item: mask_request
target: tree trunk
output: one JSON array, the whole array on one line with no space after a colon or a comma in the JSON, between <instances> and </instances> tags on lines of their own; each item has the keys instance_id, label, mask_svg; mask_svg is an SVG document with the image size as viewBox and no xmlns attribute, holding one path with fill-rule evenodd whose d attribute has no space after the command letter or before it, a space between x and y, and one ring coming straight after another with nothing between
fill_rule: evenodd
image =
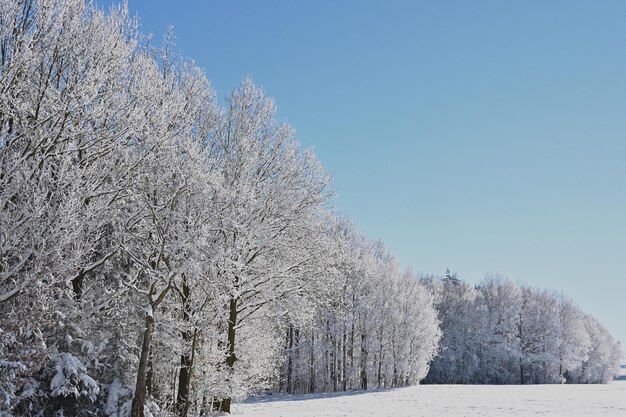
<instances>
[{"instance_id":1,"label":"tree trunk","mask_svg":"<svg viewBox=\"0 0 626 417\"><path fill-rule=\"evenodd\" d=\"M523 335L524 337L523 330L523 320L521 312L519 315L518 330L518 336L520 344L520 384L524 385L526 381L525 380L523 361L524 359L524 346Z\"/></svg>"},{"instance_id":2,"label":"tree trunk","mask_svg":"<svg viewBox=\"0 0 626 417\"><path fill-rule=\"evenodd\" d=\"M378 365L377 374L377 386L381 388L382 380L382 370L383 352L384 330L384 326L385 325L381 324L380 332L379 347ZM384 314L382 318L383 320L383 324L384 322Z\"/></svg>"},{"instance_id":3,"label":"tree trunk","mask_svg":"<svg viewBox=\"0 0 626 417\"><path fill-rule=\"evenodd\" d=\"M351 329L350 330L350 348L348 352L348 355L350 359L349 380L350 378L350 388L354 388L356 376L354 362L354 354L355 332L356 315L355 313L356 307L355 309L356 301L356 296L353 292L352 303L352 319L350 325Z\"/></svg>"},{"instance_id":4,"label":"tree trunk","mask_svg":"<svg viewBox=\"0 0 626 417\"><path fill-rule=\"evenodd\" d=\"M342 391L346 391L347 387L346 368L346 345L347 337L345 323L344 324L343 328L342 349Z\"/></svg>"},{"instance_id":5,"label":"tree trunk","mask_svg":"<svg viewBox=\"0 0 626 417\"><path fill-rule=\"evenodd\" d=\"M309 361L310 361L309 366L310 370L309 381L309 392L314 394L315 390L315 372L314 349L314 339L315 341L314 334L315 334L313 330L311 332L310 356Z\"/></svg>"},{"instance_id":6,"label":"tree trunk","mask_svg":"<svg viewBox=\"0 0 626 417\"><path fill-rule=\"evenodd\" d=\"M361 381L361 389L367 390L367 353L368 355L367 348L367 334L363 331L361 335L361 375L360 373Z\"/></svg>"},{"instance_id":7,"label":"tree trunk","mask_svg":"<svg viewBox=\"0 0 626 417\"><path fill-rule=\"evenodd\" d=\"M177 415L181 417L186 417L188 410L188 404L189 390L191 375L191 360L189 355L183 354L180 359L181 361L180 371L178 381L178 387L176 409Z\"/></svg>"},{"instance_id":8,"label":"tree trunk","mask_svg":"<svg viewBox=\"0 0 626 417\"><path fill-rule=\"evenodd\" d=\"M154 394L153 389L153 378L154 374L152 356L152 351L151 347L150 347L148 359L147 371L146 376L146 392L151 396Z\"/></svg>"},{"instance_id":9,"label":"tree trunk","mask_svg":"<svg viewBox=\"0 0 626 417\"><path fill-rule=\"evenodd\" d=\"M189 406L189 396L192 366L193 343L190 351L185 351L180 358L180 369L178 385L178 389L176 403L176 412L179 417L186 417ZM191 332L188 327L191 317L190 305L189 301L190 293L190 289L186 282L183 282L181 295L183 307L183 320L185 328L182 331L182 337L185 347L192 342L192 337Z\"/></svg>"},{"instance_id":10,"label":"tree trunk","mask_svg":"<svg viewBox=\"0 0 626 417\"><path fill-rule=\"evenodd\" d=\"M292 388L292 360L293 338L293 327L290 325L288 329L288 348L287 352L288 360L286 375L287 379L286 386L286 393L293 393Z\"/></svg>"},{"instance_id":11,"label":"tree trunk","mask_svg":"<svg viewBox=\"0 0 626 417\"><path fill-rule=\"evenodd\" d=\"M383 359L382 350L379 355L377 375L377 386L380 387L381 387L382 381L382 361Z\"/></svg>"},{"instance_id":12,"label":"tree trunk","mask_svg":"<svg viewBox=\"0 0 626 417\"><path fill-rule=\"evenodd\" d=\"M132 403L131 410L131 417L144 417L144 405L146 390L146 376L153 329L154 319L152 314L146 314L145 327L138 370L135 393Z\"/></svg>"},{"instance_id":13,"label":"tree trunk","mask_svg":"<svg viewBox=\"0 0 626 417\"><path fill-rule=\"evenodd\" d=\"M330 352L330 339L329 322L330 321L326 320L326 330L324 338L324 346L325 372L323 384L323 389L327 391L330 389L331 372L330 359L331 361Z\"/></svg>"},{"instance_id":14,"label":"tree trunk","mask_svg":"<svg viewBox=\"0 0 626 417\"><path fill-rule=\"evenodd\" d=\"M300 333L298 329L293 329L294 337L294 341L296 348L294 353L295 357L295 363L300 365ZM296 393L300 384L299 377L299 372L296 372L296 368L294 365L293 370L292 382L293 386L292 393Z\"/></svg>"},{"instance_id":15,"label":"tree trunk","mask_svg":"<svg viewBox=\"0 0 626 417\"><path fill-rule=\"evenodd\" d=\"M229 379L226 381L229 385L231 381L231 376L234 370L234 365L237 359L235 353L235 342L237 319L238 312L237 309L237 299L231 298L229 302L228 340L228 351L226 359L226 363L229 374ZM230 413L231 399L230 397L226 398L223 398L220 403L220 408L223 412Z\"/></svg>"},{"instance_id":16,"label":"tree trunk","mask_svg":"<svg viewBox=\"0 0 626 417\"><path fill-rule=\"evenodd\" d=\"M172 383L172 387L171 396L172 399L176 398L177 392L177 384L179 368L174 368ZM175 411L175 404L172 406L174 407L172 411Z\"/></svg>"},{"instance_id":17,"label":"tree trunk","mask_svg":"<svg viewBox=\"0 0 626 417\"><path fill-rule=\"evenodd\" d=\"M348 355L350 359L350 387L352 388L354 385L355 370L354 363L354 348L355 336L354 313L353 315L353 320L351 324L350 343L350 348L348 354Z\"/></svg>"},{"instance_id":18,"label":"tree trunk","mask_svg":"<svg viewBox=\"0 0 626 417\"><path fill-rule=\"evenodd\" d=\"M397 360L396 345L395 341L396 337L396 331L394 326L392 341L391 339L392 344L391 349L392 354L393 370L393 374L391 383L394 388L398 385L397 366Z\"/></svg>"},{"instance_id":19,"label":"tree trunk","mask_svg":"<svg viewBox=\"0 0 626 417\"><path fill-rule=\"evenodd\" d=\"M332 337L331 346L331 378L333 386L333 392L337 391L337 350L338 352L337 344L337 340L334 334L331 333L331 339Z\"/></svg>"}]
</instances>

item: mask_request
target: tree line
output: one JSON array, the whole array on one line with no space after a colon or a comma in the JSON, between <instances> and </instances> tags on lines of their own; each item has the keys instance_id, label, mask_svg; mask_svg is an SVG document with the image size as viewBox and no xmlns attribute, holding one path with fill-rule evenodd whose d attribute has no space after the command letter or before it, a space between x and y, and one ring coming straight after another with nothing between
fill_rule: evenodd
<instances>
[{"instance_id":1,"label":"tree line","mask_svg":"<svg viewBox=\"0 0 626 417\"><path fill-rule=\"evenodd\" d=\"M325 303L317 308L314 317L295 317L284 324L284 362L277 377L273 382L273 390L289 393L333 392L376 387L398 387L416 384L426 376L429 364L435 355L441 334L432 294L422 285L412 271L401 271L393 255L387 251L381 241L371 241L359 233L349 221L343 220L337 224L334 235L339 249L330 273L332 282L331 293L324 297Z\"/></svg>"},{"instance_id":2,"label":"tree line","mask_svg":"<svg viewBox=\"0 0 626 417\"><path fill-rule=\"evenodd\" d=\"M468 384L534 384L557 383L606 383L612 379L619 364L622 353L620 345L595 317L584 313L573 301L561 293L524 285L518 285L501 276L488 276L480 284L472 286L459 279L457 275L448 271L445 277L422 277L421 282L433 292L443 334L439 354L432 363L423 383Z\"/></svg>"},{"instance_id":3,"label":"tree line","mask_svg":"<svg viewBox=\"0 0 626 417\"><path fill-rule=\"evenodd\" d=\"M423 375L437 345L438 324L427 291L398 271L383 245L359 236L347 220L336 217L330 206L330 178L311 150L301 148L290 126L276 120L274 102L247 78L218 106L213 88L198 67L176 53L170 31L159 48L151 45L123 4L106 12L83 0L9 0L0 2L0 388L0 412L18 415L145 415L167 413L183 416L230 410L231 400L274 384L286 356L291 357L294 371L302 364L285 352L301 352L292 344L285 350L285 330L317 351L324 350L325 365L315 358L311 378L315 390L324 390L322 369L333 369L332 383L351 388L395 367L395 380L413 384ZM431 333L420 338L410 326L406 333L415 339L407 346L400 320L416 320ZM393 338L398 355L382 354L381 346L368 352L374 341ZM405 297L384 300L383 276ZM371 329L370 316L383 303L388 315ZM354 325L339 326L342 312L353 311ZM322 334L318 327L321 316L327 317L328 331ZM303 383L294 377L291 387Z\"/></svg>"},{"instance_id":4,"label":"tree line","mask_svg":"<svg viewBox=\"0 0 626 417\"><path fill-rule=\"evenodd\" d=\"M216 410L230 411L231 400L262 391L315 392L411 385L431 376L447 353L451 318L441 307L457 288L439 292L435 281L420 280L412 271L403 271L383 243L363 236L349 220L333 212L331 179L311 150L301 148L291 127L277 120L274 102L247 77L220 106L209 82L192 61L177 55L171 30L157 48L140 31L123 4L105 12L86 0L1 0L0 15L0 414L140 416L149 415L204 415ZM535 316L532 309L524 317L524 335L529 334ZM535 379L536 367L524 361L522 376ZM570 378L577 378L576 369L567 365ZM519 300L536 304L531 296Z\"/></svg>"}]
</instances>

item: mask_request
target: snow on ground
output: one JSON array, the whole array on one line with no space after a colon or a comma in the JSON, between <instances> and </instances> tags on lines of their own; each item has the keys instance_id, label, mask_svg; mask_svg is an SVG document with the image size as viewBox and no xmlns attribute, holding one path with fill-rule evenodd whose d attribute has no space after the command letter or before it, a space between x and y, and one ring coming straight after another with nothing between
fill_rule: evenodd
<instances>
[{"instance_id":1,"label":"snow on ground","mask_svg":"<svg viewBox=\"0 0 626 417\"><path fill-rule=\"evenodd\" d=\"M234 405L233 415L247 417L410 417L424 416L433 417L467 417L471 416L490 417L527 417L531 416L564 417L590 417L595 416L622 417L626 416L626 382L618 381L605 385L538 385L510 386L426 385L406 388L363 392L361 391L338 394L328 394L293 396L264 396Z\"/></svg>"}]
</instances>

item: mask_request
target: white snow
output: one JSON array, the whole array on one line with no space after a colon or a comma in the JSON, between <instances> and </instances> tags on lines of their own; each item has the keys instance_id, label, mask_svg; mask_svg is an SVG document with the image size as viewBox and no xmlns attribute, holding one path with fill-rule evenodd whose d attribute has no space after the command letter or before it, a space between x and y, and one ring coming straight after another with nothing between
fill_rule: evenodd
<instances>
[{"instance_id":1,"label":"white snow","mask_svg":"<svg viewBox=\"0 0 626 417\"><path fill-rule=\"evenodd\" d=\"M561 417L585 417L602 416L613 417L626 416L626 382L614 382L604 385L509 385L505 386L479 385L426 385L397 389L366 392L358 391L340 394L328 394L293 396L265 396L234 405L234 416L255 417L415 417L419 416L440 417L467 417L471 416L490 417L527 417L532 416Z\"/></svg>"}]
</instances>

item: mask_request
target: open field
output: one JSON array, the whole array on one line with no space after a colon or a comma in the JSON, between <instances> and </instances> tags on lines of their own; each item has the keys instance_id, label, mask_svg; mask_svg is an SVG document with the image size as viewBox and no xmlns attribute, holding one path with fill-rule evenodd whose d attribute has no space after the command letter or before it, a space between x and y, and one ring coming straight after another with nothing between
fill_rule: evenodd
<instances>
[{"instance_id":1,"label":"open field","mask_svg":"<svg viewBox=\"0 0 626 417\"><path fill-rule=\"evenodd\" d=\"M292 396L270 396L254 399L242 404L236 404L233 415L249 417L365 417L369 416L384 417L413 417L417 416L440 417L467 417L471 416L492 417L526 417L530 416L565 417L581 417L600 416L615 417L626 416L626 382L619 381L604 385L540 385L508 386L428 385L398 389L336 394Z\"/></svg>"}]
</instances>

